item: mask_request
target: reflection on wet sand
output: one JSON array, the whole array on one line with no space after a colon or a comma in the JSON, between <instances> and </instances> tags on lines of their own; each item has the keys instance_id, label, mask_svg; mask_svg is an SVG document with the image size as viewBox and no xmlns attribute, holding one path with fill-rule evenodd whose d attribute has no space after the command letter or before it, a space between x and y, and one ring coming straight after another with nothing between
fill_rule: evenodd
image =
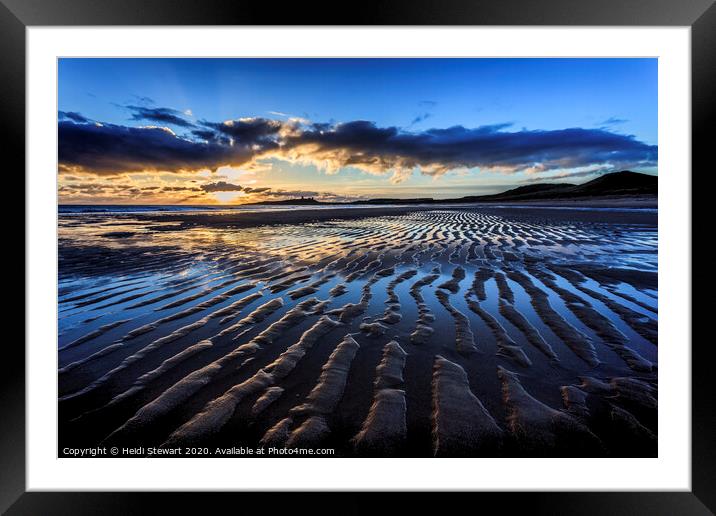
<instances>
[{"instance_id":1,"label":"reflection on wet sand","mask_svg":"<svg viewBox=\"0 0 716 516\"><path fill-rule=\"evenodd\" d=\"M195 445L218 446L318 446L335 448L338 455L463 456L656 456L657 369L657 216L543 210L436 208L350 218L255 226L228 223L208 215L89 214L59 218L59 374L61 447L89 443L126 446Z\"/></svg>"}]
</instances>

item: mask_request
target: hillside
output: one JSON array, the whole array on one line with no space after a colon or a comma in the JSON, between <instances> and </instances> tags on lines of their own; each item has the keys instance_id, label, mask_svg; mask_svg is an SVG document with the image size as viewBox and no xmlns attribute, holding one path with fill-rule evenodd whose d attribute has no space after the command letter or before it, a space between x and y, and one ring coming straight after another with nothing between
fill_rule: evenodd
<instances>
[{"instance_id":1,"label":"hillside","mask_svg":"<svg viewBox=\"0 0 716 516\"><path fill-rule=\"evenodd\" d=\"M596 197L633 196L657 196L658 177L656 176L628 171L622 171L604 175L580 185L568 184L555 184L545 183L518 187L498 194L482 196L469 196L458 199L452 199L446 202L484 202L507 201L524 201L558 199L580 199Z\"/></svg>"},{"instance_id":2,"label":"hillside","mask_svg":"<svg viewBox=\"0 0 716 516\"><path fill-rule=\"evenodd\" d=\"M278 201L267 201L251 204L262 205L343 205L347 204L366 205L456 203L474 203L536 201L559 200L582 200L606 198L656 197L658 190L658 177L652 175L627 171L606 174L582 184L560 183L543 183L521 186L496 194L477 196L470 196L448 199L418 198L401 199L397 198L378 198L356 201L351 203L323 202L310 198L291 199Z\"/></svg>"}]
</instances>

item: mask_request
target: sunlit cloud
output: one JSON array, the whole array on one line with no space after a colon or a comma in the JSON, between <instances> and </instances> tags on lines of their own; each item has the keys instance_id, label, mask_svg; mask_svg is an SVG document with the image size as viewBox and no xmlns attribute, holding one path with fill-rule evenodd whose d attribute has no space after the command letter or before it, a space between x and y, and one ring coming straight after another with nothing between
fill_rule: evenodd
<instances>
[{"instance_id":1,"label":"sunlit cloud","mask_svg":"<svg viewBox=\"0 0 716 516\"><path fill-rule=\"evenodd\" d=\"M255 164L255 166L248 168L219 167L213 177L216 178L222 176L234 182L238 182L242 184L255 184L257 181L257 175L258 173L270 170L272 168L263 165Z\"/></svg>"},{"instance_id":2,"label":"sunlit cloud","mask_svg":"<svg viewBox=\"0 0 716 516\"><path fill-rule=\"evenodd\" d=\"M560 130L513 130L509 123L468 128L461 126L410 131L394 127L380 127L372 122L319 123L297 118L285 120L245 117L216 122L203 120L183 126L167 120L184 114L174 110L131 106L137 120L159 122L135 127L97 122L75 112L60 112L58 125L59 141L58 149L61 198L111 198L153 202L254 202L261 199L285 199L294 196L336 198L341 195L313 190L281 190L275 185L262 184L262 177L278 163L312 167L326 176L336 176L346 170L358 171L368 177L383 178L396 186L416 175L438 180L447 174L458 176L472 173L527 174L526 183L548 178L582 177L619 169L656 167L658 147L644 143L629 135L619 134L606 129L569 128ZM163 117L174 129L159 123Z\"/></svg>"},{"instance_id":3,"label":"sunlit cloud","mask_svg":"<svg viewBox=\"0 0 716 516\"><path fill-rule=\"evenodd\" d=\"M440 176L454 169L475 168L511 173L518 172L535 173L597 165L619 168L656 165L658 147L640 142L634 136L618 134L604 129L571 128L559 130L528 130L510 131L510 124L496 124L472 129L461 126L412 132L407 132L395 127L379 127L372 122L360 121L333 124L311 123L295 120L284 121L259 118L241 118L218 122L200 121L204 129L192 131L197 140L180 135L163 126L128 127L111 124L96 125L67 119L59 121L59 163L68 171L113 174L126 170L181 171L250 165L261 159L272 158L303 164L312 164L329 175L349 167L374 175L388 175L393 182L401 182L416 171L424 175Z\"/></svg>"},{"instance_id":4,"label":"sunlit cloud","mask_svg":"<svg viewBox=\"0 0 716 516\"><path fill-rule=\"evenodd\" d=\"M220 180L207 182L196 179L197 176L174 174L154 174L140 173L114 176L109 179L102 176L63 176L58 193L62 204L183 204L239 204L269 201L280 201L312 197L325 202L343 202L364 198L360 195L342 194L303 189L276 188L268 186L243 185Z\"/></svg>"},{"instance_id":5,"label":"sunlit cloud","mask_svg":"<svg viewBox=\"0 0 716 516\"><path fill-rule=\"evenodd\" d=\"M611 171L613 167L595 166L585 167L578 169L549 174L548 176L541 175L523 180L524 183L531 183L548 181L569 179L573 179L589 177L605 174Z\"/></svg>"}]
</instances>

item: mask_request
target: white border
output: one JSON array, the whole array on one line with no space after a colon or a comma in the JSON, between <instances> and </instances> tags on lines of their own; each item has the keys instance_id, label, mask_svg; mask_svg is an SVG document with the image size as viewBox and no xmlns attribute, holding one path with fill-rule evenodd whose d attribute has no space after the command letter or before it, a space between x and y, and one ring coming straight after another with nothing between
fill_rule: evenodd
<instances>
[{"instance_id":1,"label":"white border","mask_svg":"<svg viewBox=\"0 0 716 516\"><path fill-rule=\"evenodd\" d=\"M483 490L690 490L691 417L690 374L690 124L690 28L273 28L132 28L118 27L64 28L30 27L27 32L27 320L27 490L314 490L318 489ZM659 280L660 286L659 413L659 459L395 459L57 459L56 454L56 193L56 60L58 56L90 56L416 56L576 56L657 56L659 60Z\"/></svg>"}]
</instances>

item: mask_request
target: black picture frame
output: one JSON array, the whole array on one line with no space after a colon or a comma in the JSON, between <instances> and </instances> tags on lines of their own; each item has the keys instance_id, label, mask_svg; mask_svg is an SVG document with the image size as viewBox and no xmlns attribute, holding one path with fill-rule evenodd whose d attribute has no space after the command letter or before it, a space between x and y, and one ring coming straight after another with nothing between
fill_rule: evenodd
<instances>
[{"instance_id":1,"label":"black picture frame","mask_svg":"<svg viewBox=\"0 0 716 516\"><path fill-rule=\"evenodd\" d=\"M716 6L713 0L456 0L418 0L343 2L288 3L279 7L276 3L229 0L0 0L0 88L2 146L6 167L25 170L25 30L28 26L99 25L416 25L691 26L692 58L692 168L706 171L711 142L708 126L715 119L716 65ZM213 504L226 503L238 509L262 502L259 497L269 497L273 513L299 505L317 512L368 512L384 505L384 494L352 493L338 506L314 492L283 497L257 493L111 493L25 492L25 353L18 340L6 339L0 368L0 510L9 514L131 514L148 512L154 503L165 513L206 511L209 495ZM508 493L450 494L452 503L478 508L498 504L502 510L527 510L539 514L711 514L716 512L716 415L712 374L714 352L709 339L698 340L693 333L692 356L692 492L547 493ZM445 510L444 500L422 494L411 494L411 502L426 510ZM692 320L694 324L706 320L705 305L693 302ZM704 206L692 196L692 221L706 216L695 208ZM708 244L692 239L692 277L696 247ZM691 175L693 193L693 173L679 170L687 181ZM18 184L12 191L25 190ZM671 342L663 345L689 345Z\"/></svg>"}]
</instances>

